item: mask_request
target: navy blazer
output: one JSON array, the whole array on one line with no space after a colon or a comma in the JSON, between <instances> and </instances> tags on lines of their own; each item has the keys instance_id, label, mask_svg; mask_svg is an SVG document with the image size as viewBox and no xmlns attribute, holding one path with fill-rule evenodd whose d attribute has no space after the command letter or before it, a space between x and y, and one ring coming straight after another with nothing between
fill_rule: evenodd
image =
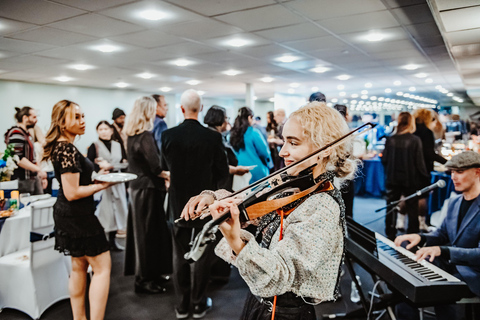
<instances>
[{"instance_id":1,"label":"navy blazer","mask_svg":"<svg viewBox=\"0 0 480 320\"><path fill-rule=\"evenodd\" d=\"M472 292L480 297L480 196L475 200L467 212L460 226L457 231L459 211L463 196L461 195L450 198L447 214L440 228L431 234L424 235L427 239L426 246L448 246L450 251L450 258L449 262L454 265Z\"/></svg>"}]
</instances>

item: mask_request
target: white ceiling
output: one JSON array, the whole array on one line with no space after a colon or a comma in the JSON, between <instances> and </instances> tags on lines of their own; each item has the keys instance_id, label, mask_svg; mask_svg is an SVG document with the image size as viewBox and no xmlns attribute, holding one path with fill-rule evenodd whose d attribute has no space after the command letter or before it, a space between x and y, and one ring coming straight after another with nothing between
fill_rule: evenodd
<instances>
[{"instance_id":1,"label":"white ceiling","mask_svg":"<svg viewBox=\"0 0 480 320\"><path fill-rule=\"evenodd\" d=\"M66 84L92 87L115 88L115 83L124 82L129 85L126 89L159 92L159 87L170 87L175 94L192 87L185 82L194 79L201 81L195 88L206 92L206 96L239 98L244 96L246 83L253 83L255 92L259 99L269 99L276 92L288 92L291 83L300 83L294 93L307 97L316 86L330 98L345 99L366 89L369 95L385 95L384 88L391 88L393 97L399 91L407 92L413 85L416 89L415 94L438 100L443 105L473 106L466 92L474 99L479 99L480 93L480 0L465 0L459 1L437 0L430 4L440 27L436 23L426 0L399 1L395 0L184 0L146 1L117 0L1 0L0 5L0 79L22 81L61 84L56 78L63 75L72 79ZM156 21L149 21L138 16L141 12L152 9L165 12L166 18ZM438 84L465 101L460 104L435 89ZM230 47L225 42L237 38L245 39L249 44L242 47ZM105 44L116 46L119 51L108 53L99 52L94 48ZM373 32L384 34L384 41L370 42L364 38ZM274 60L286 54L297 56L299 60L289 63ZM188 59L193 63L186 67L179 67L171 63L178 58ZM95 67L91 70L79 71L71 68L76 64L85 64ZM319 66L330 68L327 72L318 75L310 70ZM230 69L240 70L241 74L229 77L221 72ZM153 74L152 79L142 79L136 75L147 72ZM434 81L426 84L425 78L415 77L419 73L424 73ZM408 64L416 64L419 69L411 71L402 68ZM335 77L346 73L352 77L344 82ZM264 83L259 80L267 76L275 79L270 83ZM402 85L394 86L393 81L401 81ZM364 88L367 82L372 83L372 88ZM337 85L345 85L343 90L337 89Z\"/></svg>"}]
</instances>

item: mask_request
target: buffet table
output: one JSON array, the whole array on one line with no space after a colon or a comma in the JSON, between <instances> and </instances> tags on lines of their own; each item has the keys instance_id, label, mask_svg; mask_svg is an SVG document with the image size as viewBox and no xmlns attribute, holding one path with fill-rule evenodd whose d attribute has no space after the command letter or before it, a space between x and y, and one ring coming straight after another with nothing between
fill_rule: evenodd
<instances>
[{"instance_id":1,"label":"buffet table","mask_svg":"<svg viewBox=\"0 0 480 320\"><path fill-rule=\"evenodd\" d=\"M355 179L355 195L364 195L376 197L381 197L385 192L385 179L384 168L379 157L367 160L363 160L363 165L358 175Z\"/></svg>"},{"instance_id":2,"label":"buffet table","mask_svg":"<svg viewBox=\"0 0 480 320\"><path fill-rule=\"evenodd\" d=\"M5 219L3 226L0 232L0 257L29 247L30 243L31 215L31 207L29 206L20 210L13 216Z\"/></svg>"}]
</instances>

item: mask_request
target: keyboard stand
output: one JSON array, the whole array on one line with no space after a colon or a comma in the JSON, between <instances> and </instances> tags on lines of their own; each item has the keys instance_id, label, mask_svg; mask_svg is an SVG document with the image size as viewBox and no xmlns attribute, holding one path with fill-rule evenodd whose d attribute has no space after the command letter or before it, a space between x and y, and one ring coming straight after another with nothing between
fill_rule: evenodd
<instances>
[{"instance_id":1,"label":"keyboard stand","mask_svg":"<svg viewBox=\"0 0 480 320\"><path fill-rule=\"evenodd\" d=\"M347 313L329 314L324 314L321 319L341 319L366 318L370 307L370 301L365 296L361 286L357 279L355 269L354 271L352 260L356 260L347 252L345 255L345 264L350 275L358 291L362 307L351 311ZM391 320L396 320L395 314L393 308L398 303L404 300L403 298L393 293L387 298L380 298L380 302L373 302L372 312L377 311L386 310ZM367 271L370 275L375 283L378 279L376 275ZM381 286L377 286L377 290L380 295L385 294ZM376 299L373 295L370 299Z\"/></svg>"}]
</instances>

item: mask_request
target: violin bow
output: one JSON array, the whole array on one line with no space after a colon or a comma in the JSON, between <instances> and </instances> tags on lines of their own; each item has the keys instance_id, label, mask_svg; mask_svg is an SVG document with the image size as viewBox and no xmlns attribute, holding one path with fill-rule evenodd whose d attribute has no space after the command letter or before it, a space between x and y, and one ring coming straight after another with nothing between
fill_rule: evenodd
<instances>
[{"instance_id":1,"label":"violin bow","mask_svg":"<svg viewBox=\"0 0 480 320\"><path fill-rule=\"evenodd\" d=\"M273 173L238 191L229 195L222 199L241 196L250 199L269 188L273 191L281 189L290 182L296 179L303 183L313 170L315 164L305 168L305 163L320 156L320 154L330 148L340 143L344 143L349 138L354 138L359 135L371 130L378 124L368 122L339 138L315 151L298 161ZM228 211L216 219L208 221L192 243L190 252L185 254L185 259L192 261L197 261L202 255L207 244L215 240L215 234L218 230L218 226L230 217L230 212ZM245 221L249 220L244 207L241 211L241 220ZM198 214L195 218L202 216L208 208L207 206L202 212ZM180 221L178 218L175 222ZM314 180L312 176L310 180Z\"/></svg>"}]
</instances>

